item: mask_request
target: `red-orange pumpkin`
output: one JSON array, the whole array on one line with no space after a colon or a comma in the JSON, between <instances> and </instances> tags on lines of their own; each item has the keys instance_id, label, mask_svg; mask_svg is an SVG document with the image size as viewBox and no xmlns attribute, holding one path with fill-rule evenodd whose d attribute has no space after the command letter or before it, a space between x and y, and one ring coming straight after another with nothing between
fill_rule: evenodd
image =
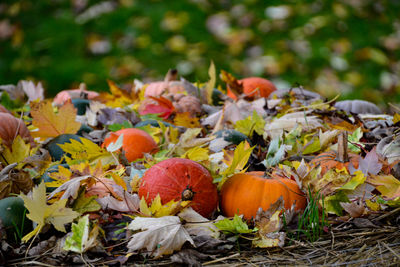
<instances>
[{"instance_id":1,"label":"red-orange pumpkin","mask_svg":"<svg viewBox=\"0 0 400 267\"><path fill-rule=\"evenodd\" d=\"M275 203L281 195L283 197L285 209L290 209L295 202L295 210L303 210L306 206L307 201L305 195L294 181L289 179L269 178L264 177L264 173L259 171L237 174L228 179L223 185L220 193L221 197L220 206L222 211L225 216L231 217L236 214L243 215L246 220L250 220L253 216L254 219L260 207L265 210L269 208L271 204Z\"/></svg>"},{"instance_id":2,"label":"red-orange pumpkin","mask_svg":"<svg viewBox=\"0 0 400 267\"><path fill-rule=\"evenodd\" d=\"M109 137L105 139L102 145L103 147L107 147L111 142L116 142L119 136L123 133L123 140L122 149L124 150L126 159L130 162L144 157L144 153L154 153L158 151L158 147L156 143L152 137L146 132L142 130L134 128L125 128L127 129L122 129L116 132L112 132Z\"/></svg>"},{"instance_id":3,"label":"red-orange pumpkin","mask_svg":"<svg viewBox=\"0 0 400 267\"><path fill-rule=\"evenodd\" d=\"M191 207L200 214L205 217L210 217L214 210L216 210L218 203L218 194L217 189L208 170L198 163L189 159L177 158L172 158L160 162L149 168L145 173L140 182L138 194L140 198L144 197L149 205L155 197L159 194L161 199L162 205L172 200L176 201L183 200L191 200Z\"/></svg>"},{"instance_id":4,"label":"red-orange pumpkin","mask_svg":"<svg viewBox=\"0 0 400 267\"><path fill-rule=\"evenodd\" d=\"M249 98L254 99L264 97L268 97L272 92L277 90L274 84L268 80L263 78L257 77L250 77L239 80L238 79L239 84L242 84L243 88L243 93ZM228 88L227 93L228 96L235 100L237 99L237 98L233 92Z\"/></svg>"},{"instance_id":5,"label":"red-orange pumpkin","mask_svg":"<svg viewBox=\"0 0 400 267\"><path fill-rule=\"evenodd\" d=\"M2 144L11 147L13 141L17 135L20 135L24 140L30 142L31 146L35 145L34 141L31 135L24 122L21 120L8 113L0 113L0 137L2 140Z\"/></svg>"}]
</instances>

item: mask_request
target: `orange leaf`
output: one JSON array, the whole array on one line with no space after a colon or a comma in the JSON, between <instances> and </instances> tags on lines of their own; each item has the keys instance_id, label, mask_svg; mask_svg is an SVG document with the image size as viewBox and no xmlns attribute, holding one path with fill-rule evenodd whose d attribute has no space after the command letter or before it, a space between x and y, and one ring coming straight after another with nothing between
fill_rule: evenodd
<instances>
[{"instance_id":1,"label":"orange leaf","mask_svg":"<svg viewBox=\"0 0 400 267\"><path fill-rule=\"evenodd\" d=\"M33 126L37 127L39 130L31 133L33 137L39 137L43 140L49 138L58 136L62 134L74 134L78 131L82 124L76 121L76 110L71 102L67 103L60 108L56 114L54 111L52 105L50 101L42 101L40 102L31 102L31 115L33 119Z\"/></svg>"}]
</instances>

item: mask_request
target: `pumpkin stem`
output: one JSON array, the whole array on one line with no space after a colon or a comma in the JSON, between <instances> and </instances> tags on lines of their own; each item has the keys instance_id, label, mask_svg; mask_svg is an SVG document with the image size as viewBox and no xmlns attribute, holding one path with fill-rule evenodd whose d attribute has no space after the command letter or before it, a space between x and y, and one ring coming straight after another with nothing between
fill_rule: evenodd
<instances>
[{"instance_id":1,"label":"pumpkin stem","mask_svg":"<svg viewBox=\"0 0 400 267\"><path fill-rule=\"evenodd\" d=\"M196 193L192 191L192 187L191 189L188 185L187 187L182 193L182 200L184 201L188 201L193 200L195 194Z\"/></svg>"},{"instance_id":2,"label":"pumpkin stem","mask_svg":"<svg viewBox=\"0 0 400 267\"><path fill-rule=\"evenodd\" d=\"M339 134L338 139L337 161L342 162L347 162L349 161L348 150L348 135L347 131L343 131Z\"/></svg>"}]
</instances>

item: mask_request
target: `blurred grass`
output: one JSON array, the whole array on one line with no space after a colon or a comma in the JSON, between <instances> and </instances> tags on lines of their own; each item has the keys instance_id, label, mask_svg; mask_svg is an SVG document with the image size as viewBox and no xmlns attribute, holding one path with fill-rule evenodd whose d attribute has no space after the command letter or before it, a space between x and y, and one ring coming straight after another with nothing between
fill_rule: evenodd
<instances>
[{"instance_id":1,"label":"blurred grass","mask_svg":"<svg viewBox=\"0 0 400 267\"><path fill-rule=\"evenodd\" d=\"M261 76L272 80L281 88L298 84L329 97L341 94L342 98L362 98L379 103L400 101L400 2L394 0L378 1L362 0L340 1L287 1L237 0L138 1L130 0L99 1L87 0L22 0L18 1L4 0L0 3L0 84L16 83L20 79L42 80L50 96L64 89L77 87L80 82L85 82L90 90L103 90L107 88L106 79L112 79L120 83L127 83L136 78L147 81L161 79L169 68L177 68L182 76L191 81L206 81L208 67L212 59L219 70L223 69L240 78L247 76Z\"/></svg>"}]
</instances>

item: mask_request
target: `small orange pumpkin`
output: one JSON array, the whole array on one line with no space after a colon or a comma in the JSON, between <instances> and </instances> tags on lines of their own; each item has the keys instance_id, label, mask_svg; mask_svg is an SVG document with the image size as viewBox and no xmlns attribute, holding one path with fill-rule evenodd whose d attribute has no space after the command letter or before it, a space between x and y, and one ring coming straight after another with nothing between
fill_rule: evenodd
<instances>
[{"instance_id":1,"label":"small orange pumpkin","mask_svg":"<svg viewBox=\"0 0 400 267\"><path fill-rule=\"evenodd\" d=\"M237 81L243 86L243 92L247 97L251 99L255 99L264 97L268 97L272 92L277 90L274 84L268 80L263 78L257 77L250 77L242 79ZM233 99L236 100L237 98L235 94L228 87L227 91L227 95Z\"/></svg>"},{"instance_id":2,"label":"small orange pumpkin","mask_svg":"<svg viewBox=\"0 0 400 267\"><path fill-rule=\"evenodd\" d=\"M350 163L351 163L353 167L357 169L359 165L359 155L350 153L349 155L348 153L348 160L346 161L340 161L338 157L338 153L335 151L328 151L322 153L318 155L313 159L311 160L310 165L317 167L320 166L321 168L321 175L323 176L328 170L333 169L341 169L346 168L346 170L349 170Z\"/></svg>"},{"instance_id":3,"label":"small orange pumpkin","mask_svg":"<svg viewBox=\"0 0 400 267\"><path fill-rule=\"evenodd\" d=\"M223 184L221 191L221 199L220 204L223 214L226 216L232 217L236 214L243 215L246 220L249 220L256 217L257 212L260 207L265 210L269 208L271 204L275 203L279 197L283 197L285 209L290 209L295 202L295 210L303 210L306 206L307 201L305 196L298 186L295 181L289 179L269 178L264 177L264 172L255 171L255 172L242 173L234 175Z\"/></svg>"},{"instance_id":4,"label":"small orange pumpkin","mask_svg":"<svg viewBox=\"0 0 400 267\"><path fill-rule=\"evenodd\" d=\"M347 144L348 140L347 137L348 135L346 131L344 131L339 134L338 139L338 151L330 151L324 152L318 155L310 161L310 165L317 167L320 166L321 168L321 176L323 176L328 170L333 169L341 169L346 168L348 171L350 164L357 169L359 165L359 155L351 153L348 153L348 148Z\"/></svg>"},{"instance_id":5,"label":"small orange pumpkin","mask_svg":"<svg viewBox=\"0 0 400 267\"><path fill-rule=\"evenodd\" d=\"M156 143L152 137L146 132L142 130L134 128L125 128L127 129L122 129L116 132L112 132L109 137L105 139L102 145L103 147L107 147L111 142L115 142L122 133L123 135L123 141L122 148L125 152L125 156L128 161L133 161L144 157L144 153L154 153L158 151L158 147Z\"/></svg>"},{"instance_id":6,"label":"small orange pumpkin","mask_svg":"<svg viewBox=\"0 0 400 267\"><path fill-rule=\"evenodd\" d=\"M0 137L2 140L2 144L7 145L5 146L11 147L13 141L17 135L20 135L24 140L29 142L33 146L35 145L34 141L29 131L24 122L20 119L16 118L12 115L8 113L2 113L4 112L0 113Z\"/></svg>"}]
</instances>

